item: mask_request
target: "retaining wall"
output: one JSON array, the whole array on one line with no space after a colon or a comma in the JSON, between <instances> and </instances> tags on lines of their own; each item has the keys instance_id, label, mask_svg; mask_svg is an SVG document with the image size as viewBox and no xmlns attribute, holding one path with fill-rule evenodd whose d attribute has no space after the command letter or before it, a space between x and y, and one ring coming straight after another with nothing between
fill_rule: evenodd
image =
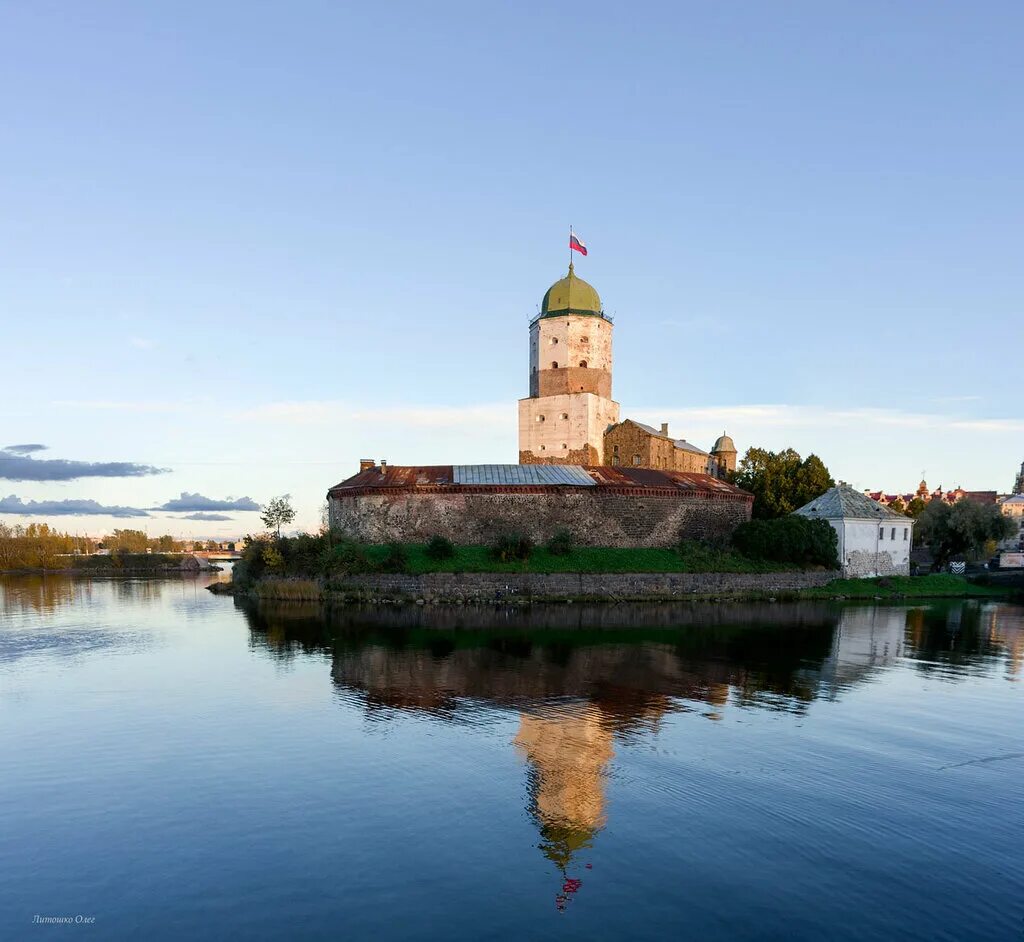
<instances>
[{"instance_id":1,"label":"retaining wall","mask_svg":"<svg viewBox=\"0 0 1024 942\"><path fill-rule=\"evenodd\" d=\"M369 599L393 599L437 601L486 601L519 597L538 600L562 600L567 598L618 599L668 599L698 596L722 597L776 593L823 586L837 577L835 571L787 572L761 574L735 573L544 574L436 573L417 575L389 574L367 574L332 580L329 595Z\"/></svg>"}]
</instances>

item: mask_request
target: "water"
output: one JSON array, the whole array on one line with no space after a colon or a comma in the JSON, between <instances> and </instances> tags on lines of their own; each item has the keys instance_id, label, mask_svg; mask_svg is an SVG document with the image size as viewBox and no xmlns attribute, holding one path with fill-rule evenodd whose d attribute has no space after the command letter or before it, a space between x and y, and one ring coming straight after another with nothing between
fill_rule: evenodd
<instances>
[{"instance_id":1,"label":"water","mask_svg":"<svg viewBox=\"0 0 1024 942\"><path fill-rule=\"evenodd\" d=\"M384 607L325 615L311 605L252 607L204 591L205 579L91 581L57 577L0 578L0 939L39 938L61 932L107 939L788 939L1020 939L1024 933L1024 609L1002 604L948 603L902 607L790 605L569 606L513 610ZM93 918L74 930L34 925L35 916Z\"/></svg>"}]
</instances>

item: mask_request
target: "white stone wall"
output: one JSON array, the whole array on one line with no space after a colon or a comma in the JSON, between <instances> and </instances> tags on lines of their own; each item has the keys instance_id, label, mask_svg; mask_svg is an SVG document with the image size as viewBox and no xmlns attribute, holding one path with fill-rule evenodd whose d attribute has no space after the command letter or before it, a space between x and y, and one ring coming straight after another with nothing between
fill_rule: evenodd
<instances>
[{"instance_id":1,"label":"white stone wall","mask_svg":"<svg viewBox=\"0 0 1024 942\"><path fill-rule=\"evenodd\" d=\"M913 538L913 521L909 518L879 520L829 520L838 535L838 552L843 575L852 578L860 578L890 575L909 575L910 555Z\"/></svg>"},{"instance_id":2,"label":"white stone wall","mask_svg":"<svg viewBox=\"0 0 1024 942\"><path fill-rule=\"evenodd\" d=\"M603 463L603 451L604 433L608 426L619 421L619 403L589 393L580 393L519 400L519 451L531 451L538 459L546 456L556 460L564 458L570 452L590 445L597 450L598 463Z\"/></svg>"},{"instance_id":3,"label":"white stone wall","mask_svg":"<svg viewBox=\"0 0 1024 942\"><path fill-rule=\"evenodd\" d=\"M600 317L576 315L565 315L540 318L531 325L530 339L531 395L535 394L536 374L539 370L551 368L552 363L557 363L559 368L576 367L585 360L589 369L612 371L612 323Z\"/></svg>"}]
</instances>

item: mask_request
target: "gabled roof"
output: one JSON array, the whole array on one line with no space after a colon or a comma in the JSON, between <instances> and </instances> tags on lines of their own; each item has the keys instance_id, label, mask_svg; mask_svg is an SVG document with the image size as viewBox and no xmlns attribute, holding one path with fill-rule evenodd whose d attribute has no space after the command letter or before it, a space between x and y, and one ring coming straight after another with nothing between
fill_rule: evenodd
<instances>
[{"instance_id":1,"label":"gabled roof","mask_svg":"<svg viewBox=\"0 0 1024 942\"><path fill-rule=\"evenodd\" d=\"M685 440L674 440L675 447L683 450L699 454L704 456L708 456L708 452L706 452L702 449Z\"/></svg>"},{"instance_id":2,"label":"gabled roof","mask_svg":"<svg viewBox=\"0 0 1024 942\"><path fill-rule=\"evenodd\" d=\"M793 512L805 517L830 520L843 519L859 519L900 520L906 523L910 519L889 509L868 496L857 491L848 485L840 484Z\"/></svg>"}]
</instances>

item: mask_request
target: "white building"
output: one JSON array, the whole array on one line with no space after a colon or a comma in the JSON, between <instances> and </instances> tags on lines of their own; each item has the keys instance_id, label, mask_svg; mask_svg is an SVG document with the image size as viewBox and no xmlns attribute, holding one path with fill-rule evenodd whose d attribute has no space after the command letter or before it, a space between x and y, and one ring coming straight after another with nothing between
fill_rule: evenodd
<instances>
[{"instance_id":1,"label":"white building","mask_svg":"<svg viewBox=\"0 0 1024 942\"><path fill-rule=\"evenodd\" d=\"M838 534L838 554L843 575L857 578L890 575L909 575L910 553L913 541L914 520L894 512L845 484L841 483L794 512L808 518L826 520Z\"/></svg>"},{"instance_id":2,"label":"white building","mask_svg":"<svg viewBox=\"0 0 1024 942\"><path fill-rule=\"evenodd\" d=\"M998 505L1002 514L1012 520L1017 526L1017 531L1000 544L1000 548L1006 550L1015 550L1024 546L1024 494L1017 493L1000 500Z\"/></svg>"}]
</instances>

